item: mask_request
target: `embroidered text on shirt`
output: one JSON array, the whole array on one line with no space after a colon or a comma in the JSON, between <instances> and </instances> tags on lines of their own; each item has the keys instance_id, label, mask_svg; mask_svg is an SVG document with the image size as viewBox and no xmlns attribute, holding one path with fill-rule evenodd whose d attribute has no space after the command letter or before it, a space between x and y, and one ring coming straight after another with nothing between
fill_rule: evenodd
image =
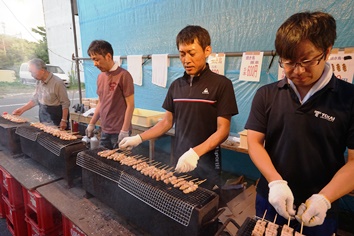
<instances>
[{"instance_id":1,"label":"embroidered text on shirt","mask_svg":"<svg viewBox=\"0 0 354 236\"><path fill-rule=\"evenodd\" d=\"M334 122L335 119L336 118L325 113L315 110L314 113L315 113L315 117L316 117L327 120L327 121Z\"/></svg>"}]
</instances>

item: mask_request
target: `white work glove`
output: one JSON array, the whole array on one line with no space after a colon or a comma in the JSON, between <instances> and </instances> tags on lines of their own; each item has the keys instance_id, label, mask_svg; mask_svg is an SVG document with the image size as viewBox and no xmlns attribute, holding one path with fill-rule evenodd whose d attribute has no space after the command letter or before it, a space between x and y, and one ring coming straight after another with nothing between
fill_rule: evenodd
<instances>
[{"instance_id":1,"label":"white work glove","mask_svg":"<svg viewBox=\"0 0 354 236\"><path fill-rule=\"evenodd\" d=\"M293 208L294 202L294 198L291 190L287 184L287 181L283 180L276 180L269 183L269 193L268 200L275 209L279 215L280 215L286 219L293 218L296 212Z\"/></svg>"},{"instance_id":2,"label":"white work glove","mask_svg":"<svg viewBox=\"0 0 354 236\"><path fill-rule=\"evenodd\" d=\"M125 137L129 137L129 131L125 131L121 130L118 137L118 142L117 140L118 146L119 144Z\"/></svg>"},{"instance_id":3,"label":"white work glove","mask_svg":"<svg viewBox=\"0 0 354 236\"><path fill-rule=\"evenodd\" d=\"M197 162L198 164L199 157L195 151L191 148L189 150L182 155L179 159L175 169L177 173L183 173L193 171L197 166Z\"/></svg>"},{"instance_id":4,"label":"white work glove","mask_svg":"<svg viewBox=\"0 0 354 236\"><path fill-rule=\"evenodd\" d=\"M324 220L325 219L327 210L331 208L331 204L330 202L324 195L320 194L314 194L309 198L307 199L305 203L302 203L298 209L297 216L296 214L296 219L301 223L302 221L305 226L310 226L310 227L319 225L323 224Z\"/></svg>"},{"instance_id":5,"label":"white work glove","mask_svg":"<svg viewBox=\"0 0 354 236\"><path fill-rule=\"evenodd\" d=\"M142 140L139 134L137 134L137 135L129 137L123 138L123 139L119 144L119 148L122 150L130 150L135 147L142 143Z\"/></svg>"},{"instance_id":6,"label":"white work glove","mask_svg":"<svg viewBox=\"0 0 354 236\"><path fill-rule=\"evenodd\" d=\"M86 136L90 138L94 136L93 132L95 127L95 125L93 124L89 124L86 129L85 132Z\"/></svg>"}]
</instances>

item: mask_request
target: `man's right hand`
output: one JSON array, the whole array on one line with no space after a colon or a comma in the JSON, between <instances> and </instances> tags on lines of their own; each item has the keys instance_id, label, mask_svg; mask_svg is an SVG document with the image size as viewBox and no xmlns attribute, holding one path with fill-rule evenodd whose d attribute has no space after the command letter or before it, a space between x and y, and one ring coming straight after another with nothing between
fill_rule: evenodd
<instances>
[{"instance_id":1,"label":"man's right hand","mask_svg":"<svg viewBox=\"0 0 354 236\"><path fill-rule=\"evenodd\" d=\"M93 132L95 127L95 125L93 124L89 124L86 129L85 132L86 136L90 138L94 136Z\"/></svg>"},{"instance_id":2,"label":"man's right hand","mask_svg":"<svg viewBox=\"0 0 354 236\"><path fill-rule=\"evenodd\" d=\"M293 207L294 203L294 198L291 190L287 184L287 182L283 180L276 180L269 183L269 193L268 200L275 209L279 215L280 215L286 219L292 218L294 217L296 212Z\"/></svg>"},{"instance_id":3,"label":"man's right hand","mask_svg":"<svg viewBox=\"0 0 354 236\"><path fill-rule=\"evenodd\" d=\"M122 150L130 150L135 147L142 143L142 140L139 134L137 134L137 135L129 137L124 138L119 144L119 148Z\"/></svg>"},{"instance_id":4,"label":"man's right hand","mask_svg":"<svg viewBox=\"0 0 354 236\"><path fill-rule=\"evenodd\" d=\"M18 115L18 116L22 115L23 112L21 108L19 108L15 109L12 113L12 115Z\"/></svg>"}]
</instances>

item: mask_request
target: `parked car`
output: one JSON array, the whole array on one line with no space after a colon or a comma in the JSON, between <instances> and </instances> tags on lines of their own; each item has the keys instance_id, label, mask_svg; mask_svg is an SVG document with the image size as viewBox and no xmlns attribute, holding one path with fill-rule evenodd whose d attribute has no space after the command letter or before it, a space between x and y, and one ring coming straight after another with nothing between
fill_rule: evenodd
<instances>
[{"instance_id":1,"label":"parked car","mask_svg":"<svg viewBox=\"0 0 354 236\"><path fill-rule=\"evenodd\" d=\"M20 79L23 84L35 84L37 80L33 78L31 74L28 69L28 63L22 63L20 67L19 74ZM68 76L69 75L66 75L62 69L58 66L47 64L47 70L62 79L66 87L69 87L70 85L70 80Z\"/></svg>"}]
</instances>

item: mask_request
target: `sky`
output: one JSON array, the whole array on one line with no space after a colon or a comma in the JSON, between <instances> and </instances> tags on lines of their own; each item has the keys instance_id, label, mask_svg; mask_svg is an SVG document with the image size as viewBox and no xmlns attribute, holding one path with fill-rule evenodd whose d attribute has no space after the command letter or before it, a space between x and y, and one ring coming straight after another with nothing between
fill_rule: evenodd
<instances>
[{"instance_id":1,"label":"sky","mask_svg":"<svg viewBox=\"0 0 354 236\"><path fill-rule=\"evenodd\" d=\"M38 27L36 26L45 26L44 21L43 8L42 4L42 0L0 0L0 34L4 34L13 36L18 38L22 38L34 42L42 38L41 36L35 33L30 29Z\"/></svg>"}]
</instances>

